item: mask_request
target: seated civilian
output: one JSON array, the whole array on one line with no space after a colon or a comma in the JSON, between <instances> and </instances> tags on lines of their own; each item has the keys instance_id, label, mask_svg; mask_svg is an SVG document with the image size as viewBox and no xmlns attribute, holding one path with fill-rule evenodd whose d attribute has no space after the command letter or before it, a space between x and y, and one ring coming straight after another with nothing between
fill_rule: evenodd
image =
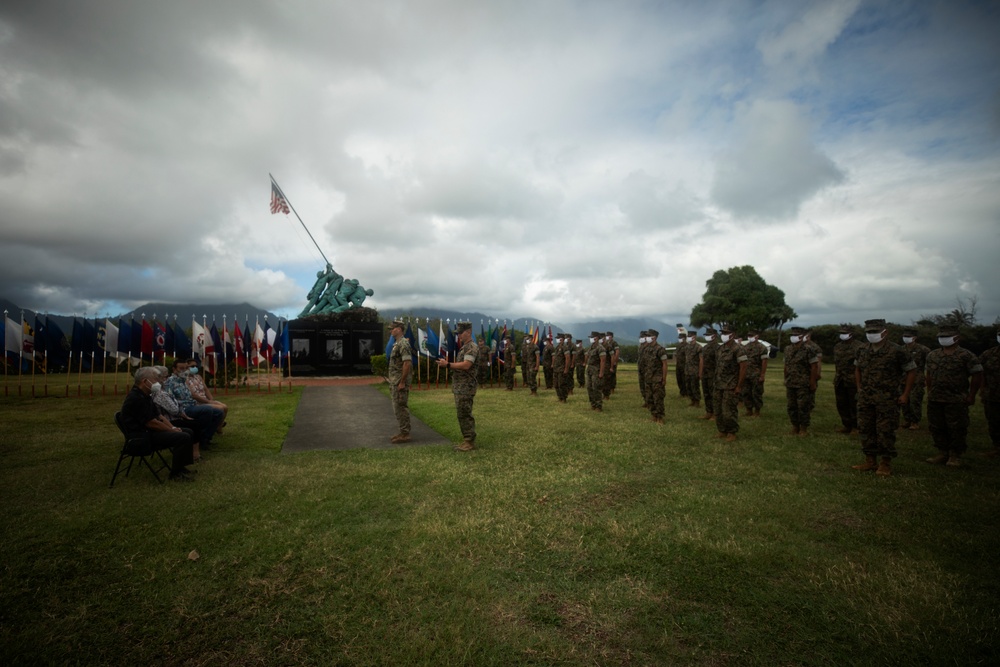
<instances>
[{"instance_id":1,"label":"seated civilian","mask_svg":"<svg viewBox=\"0 0 1000 667\"><path fill-rule=\"evenodd\" d=\"M206 405L200 405L194 400L186 383L187 375L187 362L178 359L173 362L173 373L164 384L164 389L176 402L182 411L190 417L196 420L204 418L207 424L203 431L199 433L200 437L201 449L206 450L210 448L213 435L224 418L222 410Z\"/></svg>"},{"instance_id":2,"label":"seated civilian","mask_svg":"<svg viewBox=\"0 0 1000 667\"><path fill-rule=\"evenodd\" d=\"M181 408L170 393L161 389L153 391L151 395L154 402L165 417L175 426L192 430L195 440L193 454L194 462L202 461L201 450L201 444L212 423L212 414L201 414L196 418L189 415ZM158 383L165 383L169 378L169 370L163 366L155 366L158 376Z\"/></svg>"},{"instance_id":3,"label":"seated civilian","mask_svg":"<svg viewBox=\"0 0 1000 667\"><path fill-rule=\"evenodd\" d=\"M222 435L228 413L228 406L220 401L216 400L204 381L203 377L199 373L199 369L196 360L192 359L188 361L188 370L189 376L186 381L189 390L192 396L197 403L203 405L209 405L223 411L223 422L216 430L217 434Z\"/></svg>"},{"instance_id":4,"label":"seated civilian","mask_svg":"<svg viewBox=\"0 0 1000 667\"><path fill-rule=\"evenodd\" d=\"M193 481L192 471L185 467L193 460L193 444L191 432L173 425L160 414L151 397L151 393L157 384L158 372L150 366L136 370L133 387L124 399L121 410L122 422L128 438L148 435L151 447L155 450L170 449L172 456L170 479L177 481Z\"/></svg>"}]
</instances>

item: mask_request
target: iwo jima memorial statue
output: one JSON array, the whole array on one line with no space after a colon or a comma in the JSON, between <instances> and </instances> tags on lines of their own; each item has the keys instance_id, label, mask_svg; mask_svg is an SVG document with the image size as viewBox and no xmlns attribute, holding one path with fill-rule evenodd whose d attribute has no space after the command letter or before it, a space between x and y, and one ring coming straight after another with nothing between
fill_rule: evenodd
<instances>
[{"instance_id":1,"label":"iwo jima memorial statue","mask_svg":"<svg viewBox=\"0 0 1000 667\"><path fill-rule=\"evenodd\" d=\"M357 279L346 279L334 269L299 216L294 213L326 262L325 270L317 272L317 279L307 295L308 303L295 320L288 323L291 348L291 370L293 375L326 375L371 374L371 356L382 351L384 344L384 328L380 325L377 311L363 305L367 298L373 296L374 290L364 288ZM271 211L287 213L295 209L271 175Z\"/></svg>"}]
</instances>

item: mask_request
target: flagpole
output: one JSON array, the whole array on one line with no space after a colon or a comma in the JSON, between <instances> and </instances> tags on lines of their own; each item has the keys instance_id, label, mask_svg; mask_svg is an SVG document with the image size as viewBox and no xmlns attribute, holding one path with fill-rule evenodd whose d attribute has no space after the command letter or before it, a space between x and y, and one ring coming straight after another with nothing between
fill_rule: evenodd
<instances>
[{"instance_id":1,"label":"flagpole","mask_svg":"<svg viewBox=\"0 0 1000 667\"><path fill-rule=\"evenodd\" d=\"M35 376L37 363L36 362L36 348L34 340L35 336L37 336L37 331L33 331L32 346L30 361L31 365L31 396L35 397L36 394L35 389ZM36 324L37 322L37 316L36 318ZM22 349L23 347L23 341L22 343Z\"/></svg>"},{"instance_id":2,"label":"flagpole","mask_svg":"<svg viewBox=\"0 0 1000 667\"><path fill-rule=\"evenodd\" d=\"M223 319L223 338L222 342L224 366L224 394L228 396L228 359L226 341L228 334L226 316L224 312Z\"/></svg>"},{"instance_id":3,"label":"flagpole","mask_svg":"<svg viewBox=\"0 0 1000 667\"><path fill-rule=\"evenodd\" d=\"M269 171L269 176L273 185L284 200L295 214L300 223L303 227L327 264L331 264L299 215L287 196L278 184L272 174Z\"/></svg>"},{"instance_id":4,"label":"flagpole","mask_svg":"<svg viewBox=\"0 0 1000 667\"><path fill-rule=\"evenodd\" d=\"M8 375L7 350L6 345L6 329L8 318L8 312L5 308L4 313L4 318L5 334L3 362L4 370L4 392L5 396L9 396Z\"/></svg>"}]
</instances>

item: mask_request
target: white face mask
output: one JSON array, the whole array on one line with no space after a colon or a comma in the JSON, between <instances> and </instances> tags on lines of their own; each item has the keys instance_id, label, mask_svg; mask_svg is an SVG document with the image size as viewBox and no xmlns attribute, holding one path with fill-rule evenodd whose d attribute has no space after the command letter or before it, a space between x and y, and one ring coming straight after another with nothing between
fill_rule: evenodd
<instances>
[{"instance_id":1,"label":"white face mask","mask_svg":"<svg viewBox=\"0 0 1000 667\"><path fill-rule=\"evenodd\" d=\"M752 336L749 338L749 342L757 342L758 340L758 336Z\"/></svg>"},{"instance_id":2,"label":"white face mask","mask_svg":"<svg viewBox=\"0 0 1000 667\"><path fill-rule=\"evenodd\" d=\"M902 339L904 344L909 344L914 342L914 337L908 336L904 336Z\"/></svg>"},{"instance_id":3,"label":"white face mask","mask_svg":"<svg viewBox=\"0 0 1000 667\"><path fill-rule=\"evenodd\" d=\"M695 343L697 340L697 338L693 336L689 336L691 337L688 337L688 342L691 343Z\"/></svg>"},{"instance_id":4,"label":"white face mask","mask_svg":"<svg viewBox=\"0 0 1000 667\"><path fill-rule=\"evenodd\" d=\"M720 334L720 339L722 343L727 343L731 340L732 336L729 334Z\"/></svg>"},{"instance_id":5,"label":"white face mask","mask_svg":"<svg viewBox=\"0 0 1000 667\"><path fill-rule=\"evenodd\" d=\"M793 335L789 337L792 344L797 344L801 342L802 338L802 337L797 335Z\"/></svg>"},{"instance_id":6,"label":"white face mask","mask_svg":"<svg viewBox=\"0 0 1000 667\"><path fill-rule=\"evenodd\" d=\"M592 337L590 337L589 340L591 344L595 344L596 340L596 338Z\"/></svg>"},{"instance_id":7,"label":"white face mask","mask_svg":"<svg viewBox=\"0 0 1000 667\"><path fill-rule=\"evenodd\" d=\"M840 340L843 341L847 341L851 339L853 335L849 334L843 334L843 333L839 335Z\"/></svg>"},{"instance_id":8,"label":"white face mask","mask_svg":"<svg viewBox=\"0 0 1000 667\"><path fill-rule=\"evenodd\" d=\"M942 347L949 347L955 344L955 337L938 337L938 344Z\"/></svg>"},{"instance_id":9,"label":"white face mask","mask_svg":"<svg viewBox=\"0 0 1000 667\"><path fill-rule=\"evenodd\" d=\"M713 339L714 341L714 335L705 335L705 338L706 342L711 342ZM725 342L725 340L722 341Z\"/></svg>"},{"instance_id":10,"label":"white face mask","mask_svg":"<svg viewBox=\"0 0 1000 667\"><path fill-rule=\"evenodd\" d=\"M869 343L873 343L873 344L881 342L884 332L880 332L876 333L866 333L866 337Z\"/></svg>"},{"instance_id":11,"label":"white face mask","mask_svg":"<svg viewBox=\"0 0 1000 667\"><path fill-rule=\"evenodd\" d=\"M160 382L156 382L151 385L150 389L153 394L160 392L162 387Z\"/></svg>"}]
</instances>

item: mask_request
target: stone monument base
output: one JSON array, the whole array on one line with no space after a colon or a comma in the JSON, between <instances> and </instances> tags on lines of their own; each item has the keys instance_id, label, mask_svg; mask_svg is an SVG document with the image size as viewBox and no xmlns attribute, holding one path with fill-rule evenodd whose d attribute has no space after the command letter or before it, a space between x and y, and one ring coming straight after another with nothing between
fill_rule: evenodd
<instances>
[{"instance_id":1,"label":"stone monument base","mask_svg":"<svg viewBox=\"0 0 1000 667\"><path fill-rule=\"evenodd\" d=\"M292 376L366 375L371 375L371 356L384 353L386 331L380 322L377 310L362 307L331 315L313 315L290 321L288 325L291 348L290 361Z\"/></svg>"}]
</instances>

